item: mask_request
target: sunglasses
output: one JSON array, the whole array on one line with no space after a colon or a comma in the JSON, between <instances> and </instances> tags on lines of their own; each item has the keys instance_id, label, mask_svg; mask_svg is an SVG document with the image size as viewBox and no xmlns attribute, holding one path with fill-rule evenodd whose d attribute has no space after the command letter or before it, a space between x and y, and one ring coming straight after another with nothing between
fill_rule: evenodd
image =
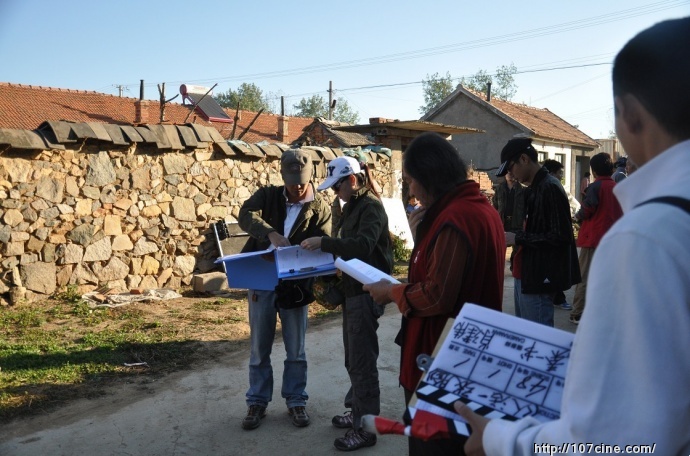
<instances>
[{"instance_id":1,"label":"sunglasses","mask_svg":"<svg viewBox=\"0 0 690 456\"><path fill-rule=\"evenodd\" d=\"M350 177L348 176L346 176L337 181L332 187L335 192L339 192L341 186L346 179Z\"/></svg>"}]
</instances>

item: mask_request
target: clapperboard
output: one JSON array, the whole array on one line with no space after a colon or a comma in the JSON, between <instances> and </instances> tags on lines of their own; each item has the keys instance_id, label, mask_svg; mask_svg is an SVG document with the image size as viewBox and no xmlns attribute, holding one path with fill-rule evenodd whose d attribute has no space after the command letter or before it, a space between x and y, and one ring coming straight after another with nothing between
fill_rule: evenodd
<instances>
[{"instance_id":1,"label":"clapperboard","mask_svg":"<svg viewBox=\"0 0 690 456\"><path fill-rule=\"evenodd\" d=\"M417 409L435 413L448 419L449 432L469 436L469 428L454 410L454 402L461 400L477 413L490 419L498 418L513 421L530 415L543 422L560 417L560 406L566 371L573 339L573 334L478 306L473 304L465 304L457 318L451 323L437 345L433 359L427 369L406 412L408 419L413 419Z\"/></svg>"}]
</instances>

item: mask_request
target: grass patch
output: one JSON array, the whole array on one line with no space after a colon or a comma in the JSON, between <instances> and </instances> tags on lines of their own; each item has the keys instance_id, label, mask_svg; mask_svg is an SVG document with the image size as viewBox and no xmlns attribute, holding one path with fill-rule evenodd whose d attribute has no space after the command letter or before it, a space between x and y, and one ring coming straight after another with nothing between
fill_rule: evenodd
<instances>
[{"instance_id":1,"label":"grass patch","mask_svg":"<svg viewBox=\"0 0 690 456\"><path fill-rule=\"evenodd\" d=\"M68 288L52 299L0 308L0 425L22 416L48 412L78 398L94 398L106 394L107 388L120 382L146 382L170 372L194 367L200 362L217 359L238 348L246 349L249 335L246 291L234 291L221 298L199 297L183 293L183 298L164 301L138 302L115 308L92 308L78 297L76 289ZM309 306L310 326L340 318L341 308L330 311L315 303Z\"/></svg>"},{"instance_id":2,"label":"grass patch","mask_svg":"<svg viewBox=\"0 0 690 456\"><path fill-rule=\"evenodd\" d=\"M239 314L246 313L246 308L236 303L236 311L229 311L231 300L218 300L193 304L196 300L187 300L185 305L167 311L165 302L149 303L135 303L115 308L91 308L83 301L76 301L68 294L63 293L56 299L13 307L0 307L0 332L4 335L0 341L0 422L5 422L20 416L48 410L71 399L102 394L103 387L115 380L133 376L160 374L189 366L205 338L214 339L207 334L217 332L232 340L232 334L225 333L222 327L245 321ZM198 324L204 327L204 333L188 329ZM126 366L127 364L147 363L143 366Z\"/></svg>"}]
</instances>

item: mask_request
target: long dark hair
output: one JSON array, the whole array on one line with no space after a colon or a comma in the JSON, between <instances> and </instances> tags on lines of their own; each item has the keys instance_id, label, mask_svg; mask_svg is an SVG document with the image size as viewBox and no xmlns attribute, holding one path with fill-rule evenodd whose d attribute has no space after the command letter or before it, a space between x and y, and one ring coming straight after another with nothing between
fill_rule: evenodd
<instances>
[{"instance_id":1,"label":"long dark hair","mask_svg":"<svg viewBox=\"0 0 690 456\"><path fill-rule=\"evenodd\" d=\"M366 163L359 162L362 172L356 175L356 179L357 178L360 185L365 186L380 200L381 198L380 194L379 194L374 185L374 181L369 168Z\"/></svg>"},{"instance_id":2,"label":"long dark hair","mask_svg":"<svg viewBox=\"0 0 690 456\"><path fill-rule=\"evenodd\" d=\"M403 154L403 166L404 172L417 181L436 200L459 184L467 180L467 166L457 150L450 142L436 133L428 132L420 135L412 140Z\"/></svg>"}]
</instances>

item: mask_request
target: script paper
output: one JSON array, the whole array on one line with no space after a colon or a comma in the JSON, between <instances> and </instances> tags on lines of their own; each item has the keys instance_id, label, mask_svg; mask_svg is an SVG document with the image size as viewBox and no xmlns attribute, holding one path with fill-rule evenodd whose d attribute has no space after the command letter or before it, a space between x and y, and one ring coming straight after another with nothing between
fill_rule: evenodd
<instances>
[{"instance_id":1,"label":"script paper","mask_svg":"<svg viewBox=\"0 0 690 456\"><path fill-rule=\"evenodd\" d=\"M332 254L319 250L307 250L299 246L291 246L289 247L281 247L276 250L276 260L279 278L290 278L291 275L297 274L302 277L335 273L334 258Z\"/></svg>"},{"instance_id":2,"label":"script paper","mask_svg":"<svg viewBox=\"0 0 690 456\"><path fill-rule=\"evenodd\" d=\"M377 282L384 279L396 284L400 283L397 279L370 265L358 259L344 260L337 258L334 263L335 267L339 269L356 280L365 285Z\"/></svg>"},{"instance_id":3,"label":"script paper","mask_svg":"<svg viewBox=\"0 0 690 456\"><path fill-rule=\"evenodd\" d=\"M417 390L416 408L433 412L453 420L463 420L453 410L453 404L457 399L473 405L474 410L483 407L485 417L515 419L531 416L541 421L557 419L560 415L560 405L573 338L573 334L478 306L473 304L465 304L452 326Z\"/></svg>"}]
</instances>

